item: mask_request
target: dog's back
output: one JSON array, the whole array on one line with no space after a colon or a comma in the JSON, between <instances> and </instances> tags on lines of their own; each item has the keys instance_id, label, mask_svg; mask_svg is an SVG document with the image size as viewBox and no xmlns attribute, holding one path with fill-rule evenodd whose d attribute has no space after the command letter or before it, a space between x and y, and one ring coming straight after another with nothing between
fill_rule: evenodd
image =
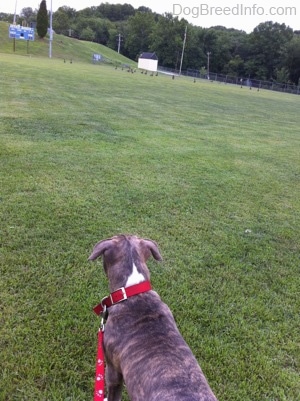
<instances>
[{"instance_id":1,"label":"dog's back","mask_svg":"<svg viewBox=\"0 0 300 401\"><path fill-rule=\"evenodd\" d=\"M166 401L170 400L193 401L217 401L210 388L195 358L177 328L170 310L160 299L156 292L150 291L129 299L125 302L111 307L105 331L104 343L108 362L113 364L116 369L122 373L131 401Z\"/></svg>"},{"instance_id":2,"label":"dog's back","mask_svg":"<svg viewBox=\"0 0 300 401\"><path fill-rule=\"evenodd\" d=\"M123 375L131 401L166 401L170 400L193 401L216 401L204 375L191 351L177 329L173 316L167 305L162 302L156 292L150 291L129 299L124 303L111 307L105 331L105 347L107 360Z\"/></svg>"},{"instance_id":3,"label":"dog's back","mask_svg":"<svg viewBox=\"0 0 300 401\"><path fill-rule=\"evenodd\" d=\"M109 308L108 317L104 335L104 346L107 364L107 371L106 375L108 390L108 401L120 401L123 378L131 401L217 401L203 373L191 351L179 332L171 312L167 305L163 303L157 293L152 290L130 298ZM126 287L151 279L146 263L151 254L157 260L161 260L161 256L155 242L132 236L121 235L107 240L100 241L94 248L90 261L103 255L104 269L108 277L111 293L121 287Z\"/></svg>"}]
</instances>

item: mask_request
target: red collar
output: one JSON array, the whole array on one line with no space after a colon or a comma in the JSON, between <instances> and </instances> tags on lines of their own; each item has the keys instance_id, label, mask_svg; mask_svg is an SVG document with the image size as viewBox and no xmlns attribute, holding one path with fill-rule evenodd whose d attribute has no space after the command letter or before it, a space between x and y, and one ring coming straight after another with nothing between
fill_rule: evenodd
<instances>
[{"instance_id":1,"label":"red collar","mask_svg":"<svg viewBox=\"0 0 300 401\"><path fill-rule=\"evenodd\" d=\"M98 315L99 315L103 312L105 307L109 308L111 306L125 300L129 297L136 295L140 293L146 292L152 289L151 284L149 281L145 281L128 287L122 287L113 292L108 296L103 298L100 304L99 304L93 308L94 312Z\"/></svg>"}]
</instances>

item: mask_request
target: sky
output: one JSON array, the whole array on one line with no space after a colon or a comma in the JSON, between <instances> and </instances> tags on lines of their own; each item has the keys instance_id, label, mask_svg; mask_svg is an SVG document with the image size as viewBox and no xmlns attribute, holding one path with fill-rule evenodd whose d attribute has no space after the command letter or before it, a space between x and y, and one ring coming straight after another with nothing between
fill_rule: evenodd
<instances>
[{"instance_id":1,"label":"sky","mask_svg":"<svg viewBox=\"0 0 300 401\"><path fill-rule=\"evenodd\" d=\"M51 10L51 1L53 13L61 6L68 6L78 11L91 6L97 6L102 3L121 4L125 3L130 4L135 8L142 6L148 7L154 12L161 14L167 12L180 19L184 18L190 23L194 25L208 28L212 26L221 25L227 28L233 28L246 31L248 34L258 25L263 22L271 21L285 24L295 30L300 30L300 2L296 0L243 0L239 2L236 0L205 0L202 2L195 0L162 0L158 1L148 0L119 0L115 1L101 0L46 0L47 10ZM40 0L0 0L0 12L15 14L15 8L18 15L22 9L26 7L30 7L34 10L39 8Z\"/></svg>"}]
</instances>

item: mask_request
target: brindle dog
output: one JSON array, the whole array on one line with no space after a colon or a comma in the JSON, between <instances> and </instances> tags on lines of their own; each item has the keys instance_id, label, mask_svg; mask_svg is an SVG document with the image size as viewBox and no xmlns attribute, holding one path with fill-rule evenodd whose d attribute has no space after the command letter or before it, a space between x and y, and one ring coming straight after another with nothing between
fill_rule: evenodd
<instances>
[{"instance_id":1,"label":"brindle dog","mask_svg":"<svg viewBox=\"0 0 300 401\"><path fill-rule=\"evenodd\" d=\"M120 401L121 397L123 381L124 380L131 401L217 401L203 373L191 351L179 332L171 312L167 305L162 302L158 294L151 290L131 297L108 308L108 316L104 336L104 346L106 361L106 379L108 391L108 401ZM146 262L151 255L158 261L162 260L157 244L153 240L139 238L135 236L120 235L101 241L95 245L89 260L94 260L102 255L104 268L109 281L110 292L114 291L121 287L127 287L150 279L150 274Z\"/></svg>"}]
</instances>

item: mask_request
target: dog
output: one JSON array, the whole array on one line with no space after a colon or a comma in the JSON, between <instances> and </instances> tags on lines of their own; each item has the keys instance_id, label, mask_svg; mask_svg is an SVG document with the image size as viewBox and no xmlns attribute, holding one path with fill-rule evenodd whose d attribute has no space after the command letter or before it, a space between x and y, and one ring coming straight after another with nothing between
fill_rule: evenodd
<instances>
[{"instance_id":1,"label":"dog","mask_svg":"<svg viewBox=\"0 0 300 401\"><path fill-rule=\"evenodd\" d=\"M120 401L124 381L131 401L217 401L195 357L180 333L170 310L166 304L162 302L158 294L151 289L109 307L104 336L104 349L106 361L106 382L108 393L108 401ZM151 255L158 261L162 260L157 244L149 239L143 239L133 235L120 235L100 241L96 244L88 260L95 260L102 255L104 270L108 278L111 293L122 287L126 288L150 280L150 274L146 262Z\"/></svg>"}]
</instances>

